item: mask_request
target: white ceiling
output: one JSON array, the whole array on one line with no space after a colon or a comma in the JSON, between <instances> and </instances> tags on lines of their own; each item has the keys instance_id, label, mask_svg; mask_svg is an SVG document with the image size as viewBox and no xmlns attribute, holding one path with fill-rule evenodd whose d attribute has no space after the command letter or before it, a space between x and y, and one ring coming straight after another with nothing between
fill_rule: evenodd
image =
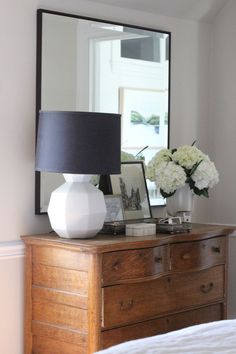
<instances>
[{"instance_id":1,"label":"white ceiling","mask_svg":"<svg viewBox=\"0 0 236 354\"><path fill-rule=\"evenodd\" d=\"M159 15L174 17L180 18L188 20L194 20L198 21L211 22L212 20L226 3L229 0L93 0L94 2L101 3L124 8L134 9L142 11L149 12Z\"/></svg>"}]
</instances>

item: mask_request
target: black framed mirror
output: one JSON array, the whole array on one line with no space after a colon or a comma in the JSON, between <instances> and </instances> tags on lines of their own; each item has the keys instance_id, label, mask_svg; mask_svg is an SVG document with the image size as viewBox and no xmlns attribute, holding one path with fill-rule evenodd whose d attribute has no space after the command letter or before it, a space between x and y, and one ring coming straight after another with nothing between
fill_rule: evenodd
<instances>
[{"instance_id":1,"label":"black framed mirror","mask_svg":"<svg viewBox=\"0 0 236 354\"><path fill-rule=\"evenodd\" d=\"M141 157L147 165L160 149L169 145L170 87L170 53L171 33L165 31L135 26L41 9L37 13L37 47L36 130L38 119L39 110L63 110L92 111L122 114L122 154L123 160L136 159L140 158L139 152L144 148ZM41 214L46 212L51 192L65 181L61 174L36 172L35 205L35 214ZM151 205L163 205L164 202L153 180L146 175L149 195Z\"/></svg>"}]
</instances>

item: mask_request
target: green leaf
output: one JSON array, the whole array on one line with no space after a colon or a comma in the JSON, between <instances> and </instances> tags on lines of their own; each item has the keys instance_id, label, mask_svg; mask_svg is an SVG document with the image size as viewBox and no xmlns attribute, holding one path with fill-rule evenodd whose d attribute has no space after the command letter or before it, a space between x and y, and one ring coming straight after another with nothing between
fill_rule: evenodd
<instances>
[{"instance_id":1,"label":"green leaf","mask_svg":"<svg viewBox=\"0 0 236 354\"><path fill-rule=\"evenodd\" d=\"M194 189L195 185L195 183L189 176L186 181L187 184L188 182L190 189Z\"/></svg>"},{"instance_id":2,"label":"green leaf","mask_svg":"<svg viewBox=\"0 0 236 354\"><path fill-rule=\"evenodd\" d=\"M160 188L160 192L163 197L166 198L170 197L175 194L175 191L171 193L167 193L165 192L161 189Z\"/></svg>"},{"instance_id":3,"label":"green leaf","mask_svg":"<svg viewBox=\"0 0 236 354\"><path fill-rule=\"evenodd\" d=\"M192 168L189 173L189 176L191 176L196 170L200 164L203 160L201 160L195 164Z\"/></svg>"},{"instance_id":4,"label":"green leaf","mask_svg":"<svg viewBox=\"0 0 236 354\"><path fill-rule=\"evenodd\" d=\"M207 187L206 189L205 187L202 191L202 195L207 198L209 198L209 195Z\"/></svg>"},{"instance_id":5,"label":"green leaf","mask_svg":"<svg viewBox=\"0 0 236 354\"><path fill-rule=\"evenodd\" d=\"M136 157L138 157L143 151L149 147L148 145L146 146L139 151L135 156Z\"/></svg>"},{"instance_id":6,"label":"green leaf","mask_svg":"<svg viewBox=\"0 0 236 354\"><path fill-rule=\"evenodd\" d=\"M207 198L209 198L208 188L201 189L201 190L196 187L194 187L193 190L195 194L199 196L203 196Z\"/></svg>"}]
</instances>

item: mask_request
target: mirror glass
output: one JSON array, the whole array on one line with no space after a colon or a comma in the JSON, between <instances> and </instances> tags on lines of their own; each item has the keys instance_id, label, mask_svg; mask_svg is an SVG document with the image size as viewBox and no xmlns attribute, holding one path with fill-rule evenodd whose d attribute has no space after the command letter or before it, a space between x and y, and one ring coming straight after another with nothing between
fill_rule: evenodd
<instances>
[{"instance_id":1,"label":"mirror glass","mask_svg":"<svg viewBox=\"0 0 236 354\"><path fill-rule=\"evenodd\" d=\"M38 38L37 49L37 97L36 108L37 120L39 110L95 111L122 114L122 157L123 161L143 159L147 167L152 158L161 148L168 146L169 130L169 111L170 33L166 32L130 26L125 24L111 23L104 21L44 10L38 10L37 27ZM65 181L61 174L36 172L36 214L45 213L47 209L51 192ZM151 205L162 205L164 202L151 176L147 174L147 184Z\"/></svg>"}]
</instances>

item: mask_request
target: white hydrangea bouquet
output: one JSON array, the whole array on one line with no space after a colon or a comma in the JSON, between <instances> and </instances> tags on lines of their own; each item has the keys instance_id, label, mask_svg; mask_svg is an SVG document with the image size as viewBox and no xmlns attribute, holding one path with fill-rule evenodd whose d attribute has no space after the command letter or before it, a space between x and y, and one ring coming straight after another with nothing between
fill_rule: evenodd
<instances>
[{"instance_id":1,"label":"white hydrangea bouquet","mask_svg":"<svg viewBox=\"0 0 236 354\"><path fill-rule=\"evenodd\" d=\"M214 164L207 156L192 144L192 146L185 145L175 149L163 149L158 152L149 163L148 169L153 173L155 170L155 179L160 191L161 195L165 198L172 196L176 191L178 189L189 183L190 188L196 195L208 197L208 190L218 183L219 179L219 175Z\"/></svg>"}]
</instances>

